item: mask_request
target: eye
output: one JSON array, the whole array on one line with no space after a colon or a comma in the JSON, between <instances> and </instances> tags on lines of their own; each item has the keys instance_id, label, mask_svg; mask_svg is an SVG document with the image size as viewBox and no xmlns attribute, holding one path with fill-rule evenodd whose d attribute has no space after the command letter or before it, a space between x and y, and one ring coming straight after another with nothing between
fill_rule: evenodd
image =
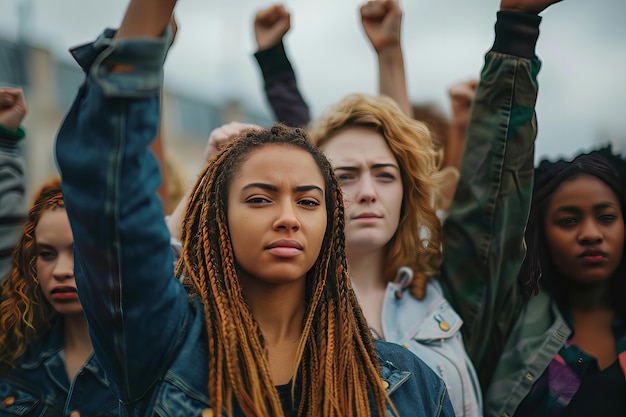
<instances>
[{"instance_id":1,"label":"eye","mask_svg":"<svg viewBox=\"0 0 626 417\"><path fill-rule=\"evenodd\" d=\"M348 173L338 173L337 175L336 173L337 180L340 182L345 182L353 179L356 177L352 174Z\"/></svg>"},{"instance_id":2,"label":"eye","mask_svg":"<svg viewBox=\"0 0 626 417\"><path fill-rule=\"evenodd\" d=\"M562 227L569 227L573 226L577 224L577 219L573 217L565 217L567 218L562 218L557 220L557 225L561 226Z\"/></svg>"},{"instance_id":3,"label":"eye","mask_svg":"<svg viewBox=\"0 0 626 417\"><path fill-rule=\"evenodd\" d=\"M245 200L246 203L254 205L266 204L271 202L270 200L265 197L259 196L252 196Z\"/></svg>"},{"instance_id":4,"label":"eye","mask_svg":"<svg viewBox=\"0 0 626 417\"><path fill-rule=\"evenodd\" d=\"M380 172L377 176L377 177L385 182L391 182L395 180L396 178L396 177L393 173L387 172Z\"/></svg>"},{"instance_id":5,"label":"eye","mask_svg":"<svg viewBox=\"0 0 626 417\"><path fill-rule=\"evenodd\" d=\"M607 214L599 216L599 219L601 223L608 224L613 223L616 219L617 217L614 215L610 214Z\"/></svg>"},{"instance_id":6,"label":"eye","mask_svg":"<svg viewBox=\"0 0 626 417\"><path fill-rule=\"evenodd\" d=\"M315 207L320 206L320 202L314 199L307 198L299 201L298 202L299 205L302 205L308 207Z\"/></svg>"},{"instance_id":7,"label":"eye","mask_svg":"<svg viewBox=\"0 0 626 417\"><path fill-rule=\"evenodd\" d=\"M37 252L37 257L43 260L51 260L55 258L56 257L56 253L52 251L48 250L41 250Z\"/></svg>"}]
</instances>

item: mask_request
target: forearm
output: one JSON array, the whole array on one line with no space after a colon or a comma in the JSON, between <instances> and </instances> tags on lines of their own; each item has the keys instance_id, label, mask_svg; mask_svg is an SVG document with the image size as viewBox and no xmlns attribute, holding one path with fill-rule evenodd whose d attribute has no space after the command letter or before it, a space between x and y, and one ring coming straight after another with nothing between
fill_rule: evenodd
<instances>
[{"instance_id":1,"label":"forearm","mask_svg":"<svg viewBox=\"0 0 626 417\"><path fill-rule=\"evenodd\" d=\"M277 121L295 127L303 127L311 120L309 109L299 90L294 70L287 56L282 41L274 46L264 50L259 51L254 54L262 74L264 82L264 89L268 103L271 107Z\"/></svg>"},{"instance_id":2,"label":"forearm","mask_svg":"<svg viewBox=\"0 0 626 417\"><path fill-rule=\"evenodd\" d=\"M536 135L535 105L537 96L537 80L540 64L534 53L540 17L516 13L499 13L496 28L496 38L492 50L487 54L473 105L469 124L467 141L461 165L461 177L450 213L444 225L444 250L443 279L449 298L464 320L464 335L467 348L478 369L481 365L490 336L505 334L514 320L521 301L521 295L516 284L518 273L525 254L523 236L531 199L533 179L534 143Z\"/></svg>"},{"instance_id":3,"label":"forearm","mask_svg":"<svg viewBox=\"0 0 626 417\"><path fill-rule=\"evenodd\" d=\"M452 120L450 127L448 136L445 147L442 167L452 166L460 169L462 159L465 145L465 141L467 133L467 123L456 123Z\"/></svg>"},{"instance_id":4,"label":"forearm","mask_svg":"<svg viewBox=\"0 0 626 417\"><path fill-rule=\"evenodd\" d=\"M117 39L147 37L161 37L172 17L177 0L132 0L130 2L121 25L115 36Z\"/></svg>"},{"instance_id":5,"label":"forearm","mask_svg":"<svg viewBox=\"0 0 626 417\"><path fill-rule=\"evenodd\" d=\"M395 100L405 114L410 117L413 117L413 110L409 99L406 80L404 60L401 45L386 47L378 53L379 73L379 94L388 96Z\"/></svg>"}]
</instances>

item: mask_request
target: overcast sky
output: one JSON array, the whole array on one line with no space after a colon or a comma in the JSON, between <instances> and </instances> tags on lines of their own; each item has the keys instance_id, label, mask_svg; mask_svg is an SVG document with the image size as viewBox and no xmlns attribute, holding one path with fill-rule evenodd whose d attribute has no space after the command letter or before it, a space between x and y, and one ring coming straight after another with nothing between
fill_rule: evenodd
<instances>
[{"instance_id":1,"label":"overcast sky","mask_svg":"<svg viewBox=\"0 0 626 417\"><path fill-rule=\"evenodd\" d=\"M626 94L626 5L624 0L566 0L545 11L537 50L543 64L539 78L540 92L537 109L539 126L537 156L569 155L607 139L620 140L620 150L626 151L626 115L624 103ZM267 111L257 67L251 56L255 49L252 28L252 21L255 10L273 3L266 0L180 0L176 10L180 30L175 47L168 57L166 81L168 86L215 101L233 98L246 100L253 106ZM400 0L404 10L403 39L411 100L418 102L434 101L448 111L447 88L455 82L478 76L484 53L492 44L497 0ZM283 2L292 14L292 29L286 39L288 52L296 69L301 88L315 116L344 95L351 92L375 93L377 89L376 59L362 31L357 11L362 0L288 0ZM18 30L18 4L31 3L31 18L25 28L33 42L50 48L61 57L68 58L67 47L92 39L106 26L118 26L127 4L126 0L0 0L0 36L16 37Z\"/></svg>"}]
</instances>

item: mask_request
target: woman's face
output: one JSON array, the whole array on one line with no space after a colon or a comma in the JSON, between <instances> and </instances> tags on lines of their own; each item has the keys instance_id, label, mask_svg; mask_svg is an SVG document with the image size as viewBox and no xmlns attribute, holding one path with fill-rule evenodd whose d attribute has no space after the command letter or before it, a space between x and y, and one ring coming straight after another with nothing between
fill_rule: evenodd
<instances>
[{"instance_id":1,"label":"woman's face","mask_svg":"<svg viewBox=\"0 0 626 417\"><path fill-rule=\"evenodd\" d=\"M272 285L293 283L303 278L315 262L320 252L326 230L327 220L324 179L314 159L307 151L293 146L278 144L269 144L251 152L231 182L228 192L228 225L236 262L244 273L242 279L251 279Z\"/></svg>"},{"instance_id":2,"label":"woman's face","mask_svg":"<svg viewBox=\"0 0 626 417\"><path fill-rule=\"evenodd\" d=\"M43 212L35 229L36 270L41 289L45 297L55 310L62 315L82 314L82 308L78 296L74 275L73 237L67 214L65 209L58 208L54 210L47 210Z\"/></svg>"},{"instance_id":3,"label":"woman's face","mask_svg":"<svg viewBox=\"0 0 626 417\"><path fill-rule=\"evenodd\" d=\"M618 267L622 259L624 246L624 220L617 197L608 185L594 176L582 175L563 183L553 192L546 211L545 222L546 237L551 258L558 271L567 278L582 283L593 283L608 279Z\"/></svg>"},{"instance_id":4,"label":"woman's face","mask_svg":"<svg viewBox=\"0 0 626 417\"><path fill-rule=\"evenodd\" d=\"M381 249L392 239L399 225L403 198L403 187L399 165L393 153L382 136L373 130L360 127L352 127L340 131L322 147L333 167L344 195L346 248L351 253Z\"/></svg>"}]
</instances>

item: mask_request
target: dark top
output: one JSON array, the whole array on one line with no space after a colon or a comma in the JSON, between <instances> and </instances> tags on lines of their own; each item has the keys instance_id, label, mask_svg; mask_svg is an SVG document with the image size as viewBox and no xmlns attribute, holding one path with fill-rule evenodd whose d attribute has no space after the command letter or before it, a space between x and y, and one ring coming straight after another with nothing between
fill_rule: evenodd
<instances>
[{"instance_id":1,"label":"dark top","mask_svg":"<svg viewBox=\"0 0 626 417\"><path fill-rule=\"evenodd\" d=\"M276 386L278 392L282 407L285 417L296 417L297 413L297 405L292 401L291 390L292 386L290 382L289 384ZM299 397L299 393L296 391L296 398Z\"/></svg>"}]
</instances>

